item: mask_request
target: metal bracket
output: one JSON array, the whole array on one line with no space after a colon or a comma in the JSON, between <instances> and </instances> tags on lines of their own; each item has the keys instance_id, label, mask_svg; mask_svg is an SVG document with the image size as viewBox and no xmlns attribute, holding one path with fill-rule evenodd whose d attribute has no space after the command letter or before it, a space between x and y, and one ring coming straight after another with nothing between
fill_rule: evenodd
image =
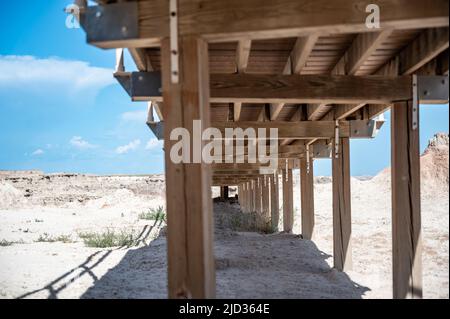
<instances>
[{"instance_id":1,"label":"metal bracket","mask_svg":"<svg viewBox=\"0 0 450 319\"><path fill-rule=\"evenodd\" d=\"M158 140L163 140L164 138L164 122L162 121L158 122L148 122L146 123L147 125L153 133Z\"/></svg>"},{"instance_id":2,"label":"metal bracket","mask_svg":"<svg viewBox=\"0 0 450 319\"><path fill-rule=\"evenodd\" d=\"M331 149L330 145L320 144L314 144L313 147L313 152L314 158L331 158L332 156L332 147Z\"/></svg>"},{"instance_id":3,"label":"metal bracket","mask_svg":"<svg viewBox=\"0 0 450 319\"><path fill-rule=\"evenodd\" d=\"M418 128L418 107L419 103L418 98L419 98L418 93L418 81L417 76L415 73L413 76L413 96L412 115L412 129L415 130Z\"/></svg>"},{"instance_id":4,"label":"metal bracket","mask_svg":"<svg viewBox=\"0 0 450 319\"><path fill-rule=\"evenodd\" d=\"M448 76L421 76L413 75L412 91L413 95L412 116L412 129L415 130L417 129L419 124L418 121L419 103L427 104L444 104L448 103L449 99L449 80Z\"/></svg>"},{"instance_id":5,"label":"metal bracket","mask_svg":"<svg viewBox=\"0 0 450 319\"><path fill-rule=\"evenodd\" d=\"M306 145L306 166L307 174L311 173L310 172L310 145Z\"/></svg>"},{"instance_id":6,"label":"metal bracket","mask_svg":"<svg viewBox=\"0 0 450 319\"><path fill-rule=\"evenodd\" d=\"M87 7L84 15L82 16L81 23L87 34L87 42L90 43L121 40L139 38L138 9L138 2L134 1L127 2L120 2L104 5L91 6Z\"/></svg>"},{"instance_id":7,"label":"metal bracket","mask_svg":"<svg viewBox=\"0 0 450 319\"><path fill-rule=\"evenodd\" d=\"M416 77L417 88L418 94L418 99L420 103L427 104L447 104L449 100L449 80L448 76L413 76L413 90L414 88L414 77Z\"/></svg>"},{"instance_id":8,"label":"metal bracket","mask_svg":"<svg viewBox=\"0 0 450 319\"><path fill-rule=\"evenodd\" d=\"M334 154L335 158L338 158L339 156L339 135L340 137L339 130L339 121L336 120L335 125L335 136L334 141L335 145Z\"/></svg>"},{"instance_id":9,"label":"metal bracket","mask_svg":"<svg viewBox=\"0 0 450 319\"><path fill-rule=\"evenodd\" d=\"M177 0L170 0L170 36L171 58L171 83L176 85L179 81L179 60L178 37L178 19L177 4Z\"/></svg>"},{"instance_id":10,"label":"metal bracket","mask_svg":"<svg viewBox=\"0 0 450 319\"><path fill-rule=\"evenodd\" d=\"M377 120L371 120L365 121L361 120L358 120L354 121L350 121L350 137L353 138L374 138L377 134L380 128L377 124Z\"/></svg>"},{"instance_id":11,"label":"metal bracket","mask_svg":"<svg viewBox=\"0 0 450 319\"><path fill-rule=\"evenodd\" d=\"M132 99L134 101L141 101L150 100L153 98L161 96L161 72L133 72L129 73L125 72L118 72L114 74L114 76L126 91Z\"/></svg>"}]
</instances>

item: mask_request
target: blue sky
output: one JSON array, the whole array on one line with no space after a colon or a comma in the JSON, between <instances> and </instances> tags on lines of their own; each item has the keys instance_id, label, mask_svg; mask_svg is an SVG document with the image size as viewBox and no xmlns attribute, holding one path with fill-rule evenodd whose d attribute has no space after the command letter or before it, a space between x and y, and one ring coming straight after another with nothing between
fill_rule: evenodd
<instances>
[{"instance_id":1,"label":"blue sky","mask_svg":"<svg viewBox=\"0 0 450 319\"><path fill-rule=\"evenodd\" d=\"M124 90L116 83L112 76L115 60L115 52L102 50L86 44L84 32L80 29L68 29L65 25L66 16L62 9L72 1L59 0L47 1L24 0L4 2L0 22L0 70L0 170L40 169L46 172L73 172L103 174L142 174L163 172L163 151L145 124L146 103L132 103ZM373 175L390 164L390 143L389 114L386 113L387 122L375 140L351 140L351 163L352 175ZM425 147L428 139L436 132L448 132L448 106L423 106L421 110L421 147ZM315 163L316 175L330 175L332 163L328 160L320 160ZM133 69L131 59L127 54L125 62L129 70Z\"/></svg>"}]
</instances>

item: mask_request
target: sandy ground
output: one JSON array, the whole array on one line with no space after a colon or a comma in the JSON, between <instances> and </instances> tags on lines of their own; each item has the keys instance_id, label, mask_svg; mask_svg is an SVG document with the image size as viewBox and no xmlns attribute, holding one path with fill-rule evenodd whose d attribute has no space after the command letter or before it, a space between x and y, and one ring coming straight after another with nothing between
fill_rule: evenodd
<instances>
[{"instance_id":1,"label":"sandy ground","mask_svg":"<svg viewBox=\"0 0 450 319\"><path fill-rule=\"evenodd\" d=\"M0 177L0 241L16 242L10 245L0 247L0 298L163 298L167 297L166 250L164 223L139 219L138 214L164 204L164 185L162 176L138 177L123 176L107 177L54 175L47 177L38 173ZM242 216L236 203L216 202L214 206L217 296L223 298L392 298L390 191L389 170L385 170L370 180L352 179L352 208L353 270L345 274L332 269L332 235L331 184L329 178L315 178L316 231L314 241L303 240L300 235L300 194L297 171L294 179L295 217L294 234L260 234L252 231L252 216ZM449 298L449 241L448 143L447 148L425 153L422 159L422 167L425 175L422 180L423 250L424 298ZM84 231L102 231L106 229L130 229L139 237L131 247L104 249L86 247L77 234ZM39 238L46 234L52 236L67 235L70 242L39 242Z\"/></svg>"}]
</instances>

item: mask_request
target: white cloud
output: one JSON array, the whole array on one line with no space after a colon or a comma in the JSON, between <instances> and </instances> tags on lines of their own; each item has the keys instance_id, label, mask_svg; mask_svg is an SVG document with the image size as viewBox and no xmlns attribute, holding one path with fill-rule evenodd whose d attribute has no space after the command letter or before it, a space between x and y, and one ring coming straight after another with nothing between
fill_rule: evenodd
<instances>
[{"instance_id":1,"label":"white cloud","mask_svg":"<svg viewBox=\"0 0 450 319\"><path fill-rule=\"evenodd\" d=\"M145 110L137 110L139 111L134 111L126 112L121 114L121 118L123 121L132 122L136 122L145 123L147 118L147 111Z\"/></svg>"},{"instance_id":2,"label":"white cloud","mask_svg":"<svg viewBox=\"0 0 450 319\"><path fill-rule=\"evenodd\" d=\"M87 149L91 149L96 147L96 146L91 144L83 139L83 138L79 136L75 136L71 138L70 143L73 146L77 148L82 150Z\"/></svg>"},{"instance_id":3,"label":"white cloud","mask_svg":"<svg viewBox=\"0 0 450 319\"><path fill-rule=\"evenodd\" d=\"M139 139L137 139L125 145L117 147L116 149L116 153L120 154L124 154L129 152L130 151L135 150L140 146L141 142Z\"/></svg>"},{"instance_id":4,"label":"white cloud","mask_svg":"<svg viewBox=\"0 0 450 319\"><path fill-rule=\"evenodd\" d=\"M0 56L0 86L11 86L22 87L25 85L31 87L35 86L41 89L46 84L60 87L62 86L73 92L77 92L86 90L97 91L115 82L112 74L114 70L103 68L90 66L89 63L81 61L65 60L56 57L52 57L44 59L37 58L33 56L17 56L13 55L5 56Z\"/></svg>"},{"instance_id":5,"label":"white cloud","mask_svg":"<svg viewBox=\"0 0 450 319\"><path fill-rule=\"evenodd\" d=\"M161 141L155 138L151 138L147 143L145 148L146 150L150 150L164 146L163 145L163 141Z\"/></svg>"},{"instance_id":6,"label":"white cloud","mask_svg":"<svg viewBox=\"0 0 450 319\"><path fill-rule=\"evenodd\" d=\"M35 150L32 154L33 156L37 156L45 154L43 153L45 152L41 149L39 149Z\"/></svg>"}]
</instances>

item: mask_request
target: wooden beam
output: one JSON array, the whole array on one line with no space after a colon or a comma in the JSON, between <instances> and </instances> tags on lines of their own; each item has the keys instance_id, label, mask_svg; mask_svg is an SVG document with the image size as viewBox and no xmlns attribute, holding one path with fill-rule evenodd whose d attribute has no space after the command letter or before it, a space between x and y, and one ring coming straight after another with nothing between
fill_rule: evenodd
<instances>
[{"instance_id":1,"label":"wooden beam","mask_svg":"<svg viewBox=\"0 0 450 319\"><path fill-rule=\"evenodd\" d=\"M333 145L332 174L333 208L333 247L334 267L340 271L346 271L351 270L352 266L351 221L350 168L350 163L349 138L340 138L337 157L335 156L336 152L335 142Z\"/></svg>"},{"instance_id":2,"label":"wooden beam","mask_svg":"<svg viewBox=\"0 0 450 319\"><path fill-rule=\"evenodd\" d=\"M301 208L301 216L302 234L303 238L311 240L313 238L314 230L315 219L314 214L314 184L313 161L312 157L310 160L309 167L306 158L302 158L300 161L300 186Z\"/></svg>"},{"instance_id":3,"label":"wooden beam","mask_svg":"<svg viewBox=\"0 0 450 319\"><path fill-rule=\"evenodd\" d=\"M412 129L412 106L410 102L395 103L391 111L391 122L392 200L393 261L393 298L422 298L422 250L420 188L420 167L419 128Z\"/></svg>"},{"instance_id":4,"label":"wooden beam","mask_svg":"<svg viewBox=\"0 0 450 319\"><path fill-rule=\"evenodd\" d=\"M211 173L210 166L203 163L175 164L170 157L170 151L165 154L168 234L167 232L168 250L168 290L170 298L215 298L215 271L213 249L213 228L211 190ZM164 100L165 136L170 136L171 130L180 127L186 128L192 136L193 128L193 120L200 120L207 126L210 118L209 94L208 50L207 43L203 40L193 37L180 38L180 84L171 84L171 75L170 60L171 52L169 39L164 39L162 45L162 71ZM169 151L176 141L165 138L165 149Z\"/></svg>"},{"instance_id":5,"label":"wooden beam","mask_svg":"<svg viewBox=\"0 0 450 319\"><path fill-rule=\"evenodd\" d=\"M235 129L239 128L245 131L245 130L250 128L255 130L262 129L268 130L272 128L278 129L278 139L290 138L297 139L320 138L330 138L335 136L335 121L312 121L290 122L281 122L275 121L259 122L212 122L211 125L221 131L223 137L225 138L226 134L226 129ZM350 126L350 121L340 121L340 134L344 137L351 137ZM266 135L267 140L269 138L269 134L267 130Z\"/></svg>"},{"instance_id":6,"label":"wooden beam","mask_svg":"<svg viewBox=\"0 0 450 319\"><path fill-rule=\"evenodd\" d=\"M294 215L293 198L293 176L292 169L282 169L282 175L283 183L282 181L283 189L283 232L291 233L293 228L294 218L293 213Z\"/></svg>"},{"instance_id":7,"label":"wooden beam","mask_svg":"<svg viewBox=\"0 0 450 319\"><path fill-rule=\"evenodd\" d=\"M305 36L314 33L326 34L367 32L366 19L368 15L365 8L370 2L363 3L355 0L335 0L324 5L322 1L310 0L248 0L244 1L238 0L225 1L221 0L178 0L178 27L180 36L195 35L205 38L210 42L219 42L234 41L242 39L265 39L269 38ZM448 16L449 6L447 0L398 0L378 2L382 15L381 29L409 29L448 26ZM161 39L170 36L169 23L169 3L165 0L155 0L151 1L138 1L138 38L125 39L119 34L115 40L93 43L102 48L123 47L151 47L159 44ZM235 17L246 17L241 19Z\"/></svg>"},{"instance_id":8,"label":"wooden beam","mask_svg":"<svg viewBox=\"0 0 450 319\"><path fill-rule=\"evenodd\" d=\"M250 74L211 74L211 101L217 103L243 102L248 103L282 103L305 104L311 103L336 104L353 104L364 103L381 104L399 100L406 100L411 98L411 77L365 76L337 76L315 75L272 75Z\"/></svg>"},{"instance_id":9,"label":"wooden beam","mask_svg":"<svg viewBox=\"0 0 450 319\"><path fill-rule=\"evenodd\" d=\"M400 74L405 75L412 74L449 47L449 32L448 28L438 28L436 29L429 29L425 30L407 47L400 53Z\"/></svg>"},{"instance_id":10,"label":"wooden beam","mask_svg":"<svg viewBox=\"0 0 450 319\"><path fill-rule=\"evenodd\" d=\"M270 206L271 212L271 223L272 231L274 232L278 232L279 214L279 188L278 173L274 173L276 174L269 175L270 190L270 194L271 200L270 198L271 208Z\"/></svg>"}]
</instances>

